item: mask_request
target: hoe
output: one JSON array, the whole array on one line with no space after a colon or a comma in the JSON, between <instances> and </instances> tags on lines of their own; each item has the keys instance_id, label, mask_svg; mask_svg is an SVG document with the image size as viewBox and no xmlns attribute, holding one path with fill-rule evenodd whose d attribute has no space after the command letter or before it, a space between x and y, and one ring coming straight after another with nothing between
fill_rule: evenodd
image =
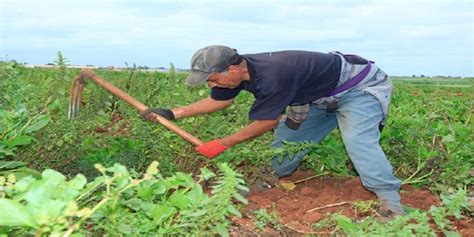
<instances>
[{"instance_id":1,"label":"hoe","mask_svg":"<svg viewBox=\"0 0 474 237\"><path fill-rule=\"evenodd\" d=\"M90 69L82 69L80 75L74 78L72 82L72 87L70 92L70 96L68 116L70 119L76 117L79 113L80 108L82 100L82 95L86 81L86 79L90 79L103 88L119 98L125 100L129 104L135 108L141 113L148 109L148 107L137 100L120 89L114 86L97 75ZM192 144L196 146L202 145L204 143L202 141L175 125L170 121L163 117L153 113L151 113L146 117L154 122L159 123L163 125L183 138Z\"/></svg>"}]
</instances>

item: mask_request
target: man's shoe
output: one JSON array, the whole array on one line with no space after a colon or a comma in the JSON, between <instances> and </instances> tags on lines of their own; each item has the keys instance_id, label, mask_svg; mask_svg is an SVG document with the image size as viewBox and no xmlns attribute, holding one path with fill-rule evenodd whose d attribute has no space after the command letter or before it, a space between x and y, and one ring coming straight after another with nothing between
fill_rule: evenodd
<instances>
[{"instance_id":1,"label":"man's shoe","mask_svg":"<svg viewBox=\"0 0 474 237\"><path fill-rule=\"evenodd\" d=\"M246 192L239 193L245 197L249 196L252 193L256 193L265 191L275 187L279 187L279 178L271 168L267 167L263 169L259 175L259 178L251 185L249 186L249 190L250 191Z\"/></svg>"},{"instance_id":2,"label":"man's shoe","mask_svg":"<svg viewBox=\"0 0 474 237\"><path fill-rule=\"evenodd\" d=\"M379 213L379 218L376 218L380 221L385 222L391 220L397 216L401 216L406 214L405 213L403 208L400 203L396 204L384 202L384 200L381 200L381 203L379 208L377 211L378 215Z\"/></svg>"}]
</instances>

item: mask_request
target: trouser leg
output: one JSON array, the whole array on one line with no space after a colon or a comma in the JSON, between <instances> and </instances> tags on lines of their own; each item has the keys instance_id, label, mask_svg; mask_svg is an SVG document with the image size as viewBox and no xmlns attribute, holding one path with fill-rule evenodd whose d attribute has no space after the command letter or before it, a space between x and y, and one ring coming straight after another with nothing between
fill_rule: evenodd
<instances>
[{"instance_id":1,"label":"trouser leg","mask_svg":"<svg viewBox=\"0 0 474 237\"><path fill-rule=\"evenodd\" d=\"M298 142L310 141L314 143L319 143L330 131L336 127L336 117L334 113L328 113L324 110L316 108L315 106L311 106L307 117L298 130L292 130L285 125L286 116L283 116L274 134L274 140L272 143L272 147L279 147L283 146L283 141ZM301 151L291 157L288 156L282 157L277 156L272 159L272 165L275 171L275 173L278 177L287 176L294 172L301 162L307 151Z\"/></svg>"},{"instance_id":2,"label":"trouser leg","mask_svg":"<svg viewBox=\"0 0 474 237\"><path fill-rule=\"evenodd\" d=\"M380 137L379 124L383 117L382 109L378 100L369 93L362 91L353 91L344 95L338 103L339 108L336 112L337 121L347 152L359 175L364 186L368 189L376 193L379 199L387 204L399 214L403 213L400 203L400 198L398 193L401 183L393 174L391 165L387 159L380 145L379 141Z\"/></svg>"}]
</instances>

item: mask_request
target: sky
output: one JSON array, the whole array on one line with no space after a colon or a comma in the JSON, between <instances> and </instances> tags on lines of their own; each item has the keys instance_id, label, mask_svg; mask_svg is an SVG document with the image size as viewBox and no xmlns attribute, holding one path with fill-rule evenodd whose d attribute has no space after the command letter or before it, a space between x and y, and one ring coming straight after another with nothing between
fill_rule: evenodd
<instances>
[{"instance_id":1,"label":"sky","mask_svg":"<svg viewBox=\"0 0 474 237\"><path fill-rule=\"evenodd\" d=\"M303 50L323 52L337 51L361 55L376 62L384 71L395 76L427 75L462 76L474 76L474 1L422 0L382 0L282 1L262 1L256 0L222 1L139 1L126 0L104 1L42 1L0 0L0 60L12 60L32 64L46 64L54 61L59 49L72 65L118 66L133 65L155 67L169 67L172 62L176 68L189 69L190 58L197 49L214 44L226 45L237 49L241 54L288 50Z\"/></svg>"}]
</instances>

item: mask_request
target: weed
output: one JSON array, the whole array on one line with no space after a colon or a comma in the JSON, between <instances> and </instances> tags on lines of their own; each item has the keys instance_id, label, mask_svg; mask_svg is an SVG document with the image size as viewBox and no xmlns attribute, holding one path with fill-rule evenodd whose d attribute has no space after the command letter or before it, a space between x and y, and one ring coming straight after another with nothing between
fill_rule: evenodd
<instances>
[{"instance_id":1,"label":"weed","mask_svg":"<svg viewBox=\"0 0 474 237\"><path fill-rule=\"evenodd\" d=\"M431 219L435 222L438 228L446 235L459 236L459 234L454 230L448 217L454 215L457 219L462 218L462 210L468 210L469 204L469 200L466 196L466 189L461 189L456 192L449 195L442 195L443 206L439 207L433 206L426 212L414 209L408 209L406 215L401 216L397 216L386 222L381 222L370 216L357 221L351 219L338 213L333 214L312 225L314 229L319 230L326 228L335 229L338 231L350 236L410 236L414 235L419 236L437 236L435 231L430 227L429 223ZM371 213L375 211L375 202L356 202L351 204L360 212Z\"/></svg>"},{"instance_id":2,"label":"weed","mask_svg":"<svg viewBox=\"0 0 474 237\"><path fill-rule=\"evenodd\" d=\"M281 225L279 221L279 218L275 210L275 205L273 202L272 206L272 210L273 209L269 214L265 208L263 208L259 209L254 212L254 225L257 229L262 230L267 226L269 226L275 229L280 230L282 229Z\"/></svg>"},{"instance_id":3,"label":"weed","mask_svg":"<svg viewBox=\"0 0 474 237\"><path fill-rule=\"evenodd\" d=\"M56 235L69 236L75 233L90 234L107 233L107 235L186 235L190 233L203 236L219 234L223 236L227 236L228 221L226 217L230 215L241 216L240 212L234 207L233 200L244 203L248 203L237 191L247 189L240 175L236 173L226 164L219 164L221 173L216 176L211 174L207 170L204 176L208 178L216 177L216 183L210 197L202 191L201 187L188 174L178 173L171 177L165 179L159 174L157 162L153 162L140 178L135 174L119 164L106 168L98 164L94 167L102 174L93 181L88 183L83 175L79 175L68 181L65 176L56 171L48 169L43 172L40 179L36 179L31 176L18 180L12 174L7 177L0 176L0 210L6 214L0 217L0 231L6 231L11 234L25 233L38 235Z\"/></svg>"}]
</instances>

